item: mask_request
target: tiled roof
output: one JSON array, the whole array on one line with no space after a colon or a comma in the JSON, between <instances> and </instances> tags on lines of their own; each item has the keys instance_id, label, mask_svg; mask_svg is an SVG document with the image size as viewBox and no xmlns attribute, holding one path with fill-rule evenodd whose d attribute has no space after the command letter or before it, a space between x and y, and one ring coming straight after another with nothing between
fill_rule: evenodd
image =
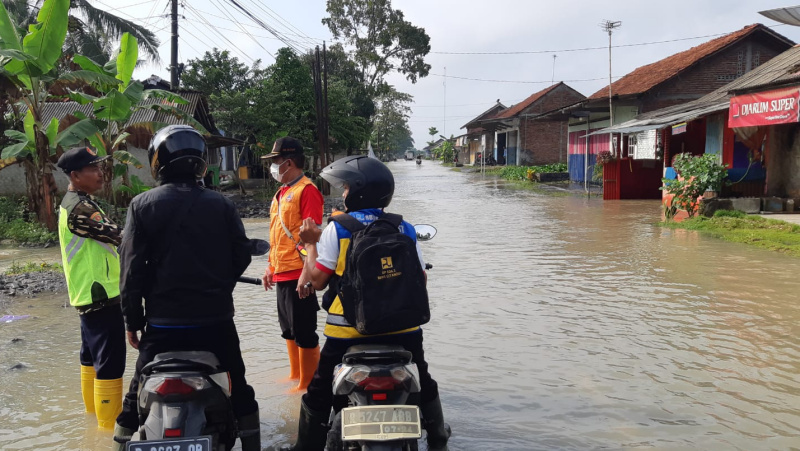
<instances>
[{"instance_id":1,"label":"tiled roof","mask_svg":"<svg viewBox=\"0 0 800 451\"><path fill-rule=\"evenodd\" d=\"M670 79L705 58L759 30L765 31L770 34L791 43L792 42L761 24L753 24L735 32L725 35L656 62L636 69L618 80L612 83L612 94L622 96L640 94ZM588 99L599 99L608 97L608 85L591 95Z\"/></svg>"},{"instance_id":2,"label":"tiled roof","mask_svg":"<svg viewBox=\"0 0 800 451\"><path fill-rule=\"evenodd\" d=\"M560 82L533 94L526 99L510 107L493 117L493 118L502 119L510 118L515 116L533 104L545 95L564 82Z\"/></svg>"},{"instance_id":3,"label":"tiled roof","mask_svg":"<svg viewBox=\"0 0 800 451\"><path fill-rule=\"evenodd\" d=\"M480 120L488 119L497 116L495 115L507 108L498 100L497 103L493 105L488 109L474 118L466 124L460 128L469 128L469 124L470 125ZM500 107L500 111L493 111L499 107Z\"/></svg>"}]
</instances>

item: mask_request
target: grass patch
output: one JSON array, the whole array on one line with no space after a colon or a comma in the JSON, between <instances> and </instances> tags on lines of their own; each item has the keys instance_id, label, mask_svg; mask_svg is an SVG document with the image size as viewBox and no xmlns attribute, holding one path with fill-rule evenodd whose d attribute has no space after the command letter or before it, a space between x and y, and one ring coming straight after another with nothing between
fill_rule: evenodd
<instances>
[{"instance_id":1,"label":"grass patch","mask_svg":"<svg viewBox=\"0 0 800 451\"><path fill-rule=\"evenodd\" d=\"M57 272L63 272L63 266L59 263L37 262L30 261L23 263L13 262L11 266L4 272L4 275L16 275L29 273L48 272L54 271Z\"/></svg>"},{"instance_id":2,"label":"grass patch","mask_svg":"<svg viewBox=\"0 0 800 451\"><path fill-rule=\"evenodd\" d=\"M792 224L783 221L748 215L741 212L717 211L714 218L696 217L679 222L662 222L661 225L669 228L678 229L696 230L727 241L747 244L800 257L800 225Z\"/></svg>"},{"instance_id":3,"label":"grass patch","mask_svg":"<svg viewBox=\"0 0 800 451\"><path fill-rule=\"evenodd\" d=\"M49 231L43 226L36 222L35 216L26 209L26 201L22 198L0 197L0 240L11 240L18 243L43 244L49 242L57 241L57 235Z\"/></svg>"}]
</instances>

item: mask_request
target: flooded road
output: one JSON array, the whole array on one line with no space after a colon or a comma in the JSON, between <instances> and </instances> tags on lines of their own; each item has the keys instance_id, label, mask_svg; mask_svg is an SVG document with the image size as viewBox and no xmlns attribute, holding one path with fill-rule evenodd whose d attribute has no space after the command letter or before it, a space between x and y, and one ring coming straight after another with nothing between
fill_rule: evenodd
<instances>
[{"instance_id":1,"label":"flooded road","mask_svg":"<svg viewBox=\"0 0 800 451\"><path fill-rule=\"evenodd\" d=\"M478 174L460 174L426 161L420 168L408 161L389 163L399 183L390 209L413 223L431 223L439 229L437 237L423 246L426 260L434 265L428 276L433 319L425 328L426 357L440 388L445 414L454 431L451 450L715 449L800 449L800 280L800 259L701 236L693 232L665 230L655 226L660 212L659 202L637 201L606 202L579 197L546 195ZM97 430L93 417L83 414L79 391L78 318L59 295L15 302L0 314L33 315L28 319L0 325L0 449L107 449L111 433ZM251 285L236 288L237 320L249 379L261 405L263 445L271 449L295 434L300 396L284 394L290 386L276 382L289 371L279 333L274 294ZM247 221L250 236L266 237L265 221ZM260 275L266 261L260 257L251 265L247 275ZM134 353L129 350L129 379ZM24 368L9 370L20 362Z\"/></svg>"}]
</instances>

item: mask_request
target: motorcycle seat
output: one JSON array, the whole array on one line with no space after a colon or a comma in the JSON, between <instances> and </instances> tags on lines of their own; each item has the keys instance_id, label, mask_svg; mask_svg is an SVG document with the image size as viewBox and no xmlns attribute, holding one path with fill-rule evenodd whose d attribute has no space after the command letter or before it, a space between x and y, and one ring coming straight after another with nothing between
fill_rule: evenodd
<instances>
[{"instance_id":1,"label":"motorcycle seat","mask_svg":"<svg viewBox=\"0 0 800 451\"><path fill-rule=\"evenodd\" d=\"M400 362L404 364L410 363L412 359L412 353L401 346L397 345L357 345L349 347L343 357L343 363L352 364L363 362L377 363L382 361L391 362Z\"/></svg>"},{"instance_id":2,"label":"motorcycle seat","mask_svg":"<svg viewBox=\"0 0 800 451\"><path fill-rule=\"evenodd\" d=\"M174 351L157 354L152 362L148 363L142 370L142 374L150 374L154 372L198 371L213 373L221 369L219 360L213 353L205 351Z\"/></svg>"}]
</instances>

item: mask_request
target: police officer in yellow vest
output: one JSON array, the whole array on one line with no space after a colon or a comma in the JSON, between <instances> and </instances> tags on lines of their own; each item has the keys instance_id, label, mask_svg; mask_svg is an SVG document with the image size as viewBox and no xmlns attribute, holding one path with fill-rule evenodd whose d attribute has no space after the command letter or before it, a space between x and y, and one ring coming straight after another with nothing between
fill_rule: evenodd
<instances>
[{"instance_id":1,"label":"police officer in yellow vest","mask_svg":"<svg viewBox=\"0 0 800 451\"><path fill-rule=\"evenodd\" d=\"M316 332L319 306L314 289L304 286L309 280L303 270L304 266L301 254L299 230L303 220L309 218L317 224L322 224L323 198L316 186L302 173L305 161L302 143L295 138L285 137L275 141L272 153L263 157L272 161L270 169L273 178L283 185L273 199L270 210L270 242L269 265L263 277L263 284L266 290L275 288L277 293L277 307L282 336L286 342L290 365L289 380L299 380L298 385L289 391L296 392L305 390L312 378L319 360L319 338Z\"/></svg>"},{"instance_id":2,"label":"police officer in yellow vest","mask_svg":"<svg viewBox=\"0 0 800 451\"><path fill-rule=\"evenodd\" d=\"M108 158L99 156L90 148L75 148L67 151L60 157L57 164L69 177L70 183L68 190L60 206L59 219L59 236L63 263L71 305L77 309L80 315L81 331L81 389L86 411L95 413L100 428L113 428L114 422L121 409L122 395L122 378L126 362L125 329L120 304L119 277L119 256L115 247L120 243L121 231L117 224L110 220L90 195L103 188L104 175L100 163Z\"/></svg>"}]
</instances>

